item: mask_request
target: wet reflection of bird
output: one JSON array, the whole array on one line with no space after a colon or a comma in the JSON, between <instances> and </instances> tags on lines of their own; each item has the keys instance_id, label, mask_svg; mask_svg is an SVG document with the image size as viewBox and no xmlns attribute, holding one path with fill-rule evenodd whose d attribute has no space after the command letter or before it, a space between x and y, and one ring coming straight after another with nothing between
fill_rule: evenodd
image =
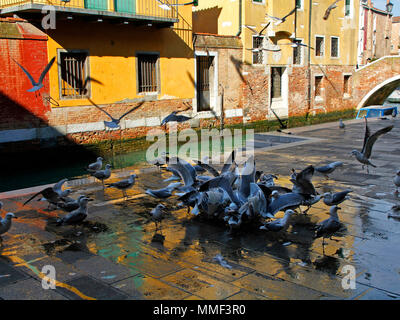
<instances>
[{"instance_id":1,"label":"wet reflection of bird","mask_svg":"<svg viewBox=\"0 0 400 320\"><path fill-rule=\"evenodd\" d=\"M340 204L344 201L349 199L348 193L352 192L352 190L347 190L339 192L335 193L332 193L328 192L323 194L323 201L326 205L331 206L336 206Z\"/></svg>"},{"instance_id":2,"label":"wet reflection of bird","mask_svg":"<svg viewBox=\"0 0 400 320\"><path fill-rule=\"evenodd\" d=\"M104 190L104 180L108 179L111 175L111 165L109 164L107 164L104 170L100 170L96 171L92 174L96 179L101 180L103 188Z\"/></svg>"},{"instance_id":3,"label":"wet reflection of bird","mask_svg":"<svg viewBox=\"0 0 400 320\"><path fill-rule=\"evenodd\" d=\"M43 83L44 78L49 70L52 66L55 61L55 57L53 57L44 69L41 74L38 80L38 82L36 82L28 71L21 65L13 59L16 64L20 67L27 76L29 79L33 87L27 90L27 92L35 92L42 88L44 86Z\"/></svg>"},{"instance_id":4,"label":"wet reflection of bird","mask_svg":"<svg viewBox=\"0 0 400 320\"><path fill-rule=\"evenodd\" d=\"M127 199L128 197L126 193L126 190L134 185L135 181L135 180L137 177L137 175L136 174L132 174L128 179L124 179L117 182L105 185L108 187L113 187L118 189L122 191L124 198Z\"/></svg>"},{"instance_id":5,"label":"wet reflection of bird","mask_svg":"<svg viewBox=\"0 0 400 320\"><path fill-rule=\"evenodd\" d=\"M150 213L153 220L156 226L156 230L158 230L158 224L161 224L161 222L164 216L164 211L162 210L166 208L165 207L163 204L159 204L154 208L152 209Z\"/></svg>"},{"instance_id":6,"label":"wet reflection of bird","mask_svg":"<svg viewBox=\"0 0 400 320\"><path fill-rule=\"evenodd\" d=\"M322 243L323 249L323 253L325 253L324 248L325 244L324 239L327 238L331 238L341 227L341 225L337 212L340 208L336 206L332 206L330 209L330 217L327 219L323 221L316 226L316 232L314 237L317 238L322 237L323 239Z\"/></svg>"},{"instance_id":7,"label":"wet reflection of bird","mask_svg":"<svg viewBox=\"0 0 400 320\"><path fill-rule=\"evenodd\" d=\"M93 173L99 170L101 170L102 166L103 157L98 157L96 161L96 162L89 164L87 168L86 169L89 173Z\"/></svg>"},{"instance_id":8,"label":"wet reflection of bird","mask_svg":"<svg viewBox=\"0 0 400 320\"><path fill-rule=\"evenodd\" d=\"M365 165L367 168L367 173L369 173L369 168L368 170L369 165L376 167L375 165L371 163L369 159L371 156L373 146L379 137L384 134L387 133L393 129L393 125L383 128L377 131L372 135L370 135L370 130L367 123L367 119L365 116L365 132L363 146L362 151L354 150L351 151L351 155L354 155L358 161L362 164L362 168L363 170Z\"/></svg>"},{"instance_id":9,"label":"wet reflection of bird","mask_svg":"<svg viewBox=\"0 0 400 320\"><path fill-rule=\"evenodd\" d=\"M295 211L289 209L287 210L286 210L283 218L277 219L273 221L265 223L264 225L259 228L263 230L277 232L283 230L287 227L289 223L289 219L291 215L295 214Z\"/></svg>"},{"instance_id":10,"label":"wet reflection of bird","mask_svg":"<svg viewBox=\"0 0 400 320\"><path fill-rule=\"evenodd\" d=\"M57 224L60 225L67 224L71 224L75 225L80 223L84 220L86 219L88 213L87 204L89 200L89 198L84 197L79 199L79 207L76 209L72 211L64 217L62 218L57 220Z\"/></svg>"},{"instance_id":11,"label":"wet reflection of bird","mask_svg":"<svg viewBox=\"0 0 400 320\"><path fill-rule=\"evenodd\" d=\"M400 188L400 170L398 171L397 172L393 180L394 183L396 187L395 193L397 194L399 193L398 189Z\"/></svg>"}]
</instances>

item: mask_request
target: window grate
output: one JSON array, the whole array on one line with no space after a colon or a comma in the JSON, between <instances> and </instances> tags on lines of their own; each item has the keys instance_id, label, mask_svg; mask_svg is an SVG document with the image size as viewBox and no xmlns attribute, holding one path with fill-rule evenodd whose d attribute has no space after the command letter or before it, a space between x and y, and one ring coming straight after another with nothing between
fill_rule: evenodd
<instances>
[{"instance_id":1,"label":"window grate","mask_svg":"<svg viewBox=\"0 0 400 320\"><path fill-rule=\"evenodd\" d=\"M324 38L322 37L317 36L316 38L316 42L315 55L318 56L323 56L324 54Z\"/></svg>"},{"instance_id":2,"label":"window grate","mask_svg":"<svg viewBox=\"0 0 400 320\"><path fill-rule=\"evenodd\" d=\"M293 48L293 64L298 65L300 65L302 62L302 48L301 46L297 46ZM302 43L302 41L300 40L294 40L294 43Z\"/></svg>"},{"instance_id":3,"label":"window grate","mask_svg":"<svg viewBox=\"0 0 400 320\"><path fill-rule=\"evenodd\" d=\"M138 89L139 93L152 92L158 92L157 69L158 55L152 54L141 54L137 55L138 63Z\"/></svg>"},{"instance_id":4,"label":"window grate","mask_svg":"<svg viewBox=\"0 0 400 320\"><path fill-rule=\"evenodd\" d=\"M282 78L283 68L281 67L271 67L271 97L274 98L281 98L282 94L281 92L282 82Z\"/></svg>"},{"instance_id":5,"label":"window grate","mask_svg":"<svg viewBox=\"0 0 400 320\"><path fill-rule=\"evenodd\" d=\"M210 89L209 71L213 61L213 57L203 56L198 56L197 59L198 89L198 90L203 91L209 91Z\"/></svg>"},{"instance_id":6,"label":"window grate","mask_svg":"<svg viewBox=\"0 0 400 320\"><path fill-rule=\"evenodd\" d=\"M88 54L84 52L60 52L61 76L61 96L64 98L83 98L89 96L89 91L86 86L88 82L87 79L88 79L86 63Z\"/></svg>"},{"instance_id":7,"label":"window grate","mask_svg":"<svg viewBox=\"0 0 400 320\"><path fill-rule=\"evenodd\" d=\"M335 37L332 37L331 40L331 57L335 57L335 58L339 57L339 39Z\"/></svg>"},{"instance_id":8,"label":"window grate","mask_svg":"<svg viewBox=\"0 0 400 320\"><path fill-rule=\"evenodd\" d=\"M253 53L253 64L263 64L263 52L261 49L260 51L254 52ZM262 48L263 44L263 37L258 36L254 36L253 39L253 49L255 49Z\"/></svg>"}]
</instances>

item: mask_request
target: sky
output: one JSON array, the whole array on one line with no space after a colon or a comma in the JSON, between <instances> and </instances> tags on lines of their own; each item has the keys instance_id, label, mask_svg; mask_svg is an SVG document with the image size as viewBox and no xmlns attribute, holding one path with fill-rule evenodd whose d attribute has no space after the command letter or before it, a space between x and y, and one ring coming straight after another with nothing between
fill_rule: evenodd
<instances>
[{"instance_id":1,"label":"sky","mask_svg":"<svg viewBox=\"0 0 400 320\"><path fill-rule=\"evenodd\" d=\"M393 10L392 12L393 16L400 16L400 0L390 0L393 4ZM387 0L372 0L374 7L384 10L386 9L386 6Z\"/></svg>"}]
</instances>

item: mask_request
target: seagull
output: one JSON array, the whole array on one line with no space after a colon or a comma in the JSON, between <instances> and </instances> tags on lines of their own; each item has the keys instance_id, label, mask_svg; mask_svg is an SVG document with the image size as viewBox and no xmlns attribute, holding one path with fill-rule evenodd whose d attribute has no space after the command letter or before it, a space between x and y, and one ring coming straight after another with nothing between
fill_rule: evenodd
<instances>
[{"instance_id":1,"label":"seagull","mask_svg":"<svg viewBox=\"0 0 400 320\"><path fill-rule=\"evenodd\" d=\"M72 211L64 217L60 219L56 220L58 225L69 224L74 224L74 225L78 224L84 220L86 219L88 212L87 208L87 204L90 199L85 197L81 198L80 199L78 208Z\"/></svg>"},{"instance_id":2,"label":"seagull","mask_svg":"<svg viewBox=\"0 0 400 320\"><path fill-rule=\"evenodd\" d=\"M291 42L287 43L282 43L278 45L290 45L294 48L296 48L300 46L305 47L307 47L313 50L314 50L314 48L304 43L296 42Z\"/></svg>"},{"instance_id":3,"label":"seagull","mask_svg":"<svg viewBox=\"0 0 400 320\"><path fill-rule=\"evenodd\" d=\"M144 104L144 102L138 103L140 104L132 108L123 114L117 119L110 115L112 114L109 113L101 108L90 99L88 99L91 103L93 105L107 115L111 120L112 121L103 121L105 126L111 129L116 129L120 128L120 122L125 116L139 108L140 106Z\"/></svg>"},{"instance_id":4,"label":"seagull","mask_svg":"<svg viewBox=\"0 0 400 320\"><path fill-rule=\"evenodd\" d=\"M274 23L276 26L286 21L287 17L289 17L291 15L296 11L296 7L293 9L286 15L282 18L280 18L268 15L267 13L266 15L267 17L274 21Z\"/></svg>"},{"instance_id":5,"label":"seagull","mask_svg":"<svg viewBox=\"0 0 400 320\"><path fill-rule=\"evenodd\" d=\"M107 164L104 170L99 170L94 172L92 175L99 180L103 181L102 182L103 188L104 191L104 180L108 179L111 175L111 169L110 171L111 165L109 164Z\"/></svg>"},{"instance_id":6,"label":"seagull","mask_svg":"<svg viewBox=\"0 0 400 320\"><path fill-rule=\"evenodd\" d=\"M246 50L249 50L255 53L262 51L265 51L278 52L282 50L279 48L274 49L264 48L246 48Z\"/></svg>"},{"instance_id":7,"label":"seagull","mask_svg":"<svg viewBox=\"0 0 400 320\"><path fill-rule=\"evenodd\" d=\"M89 173L93 173L99 170L101 170L102 166L102 161L105 160L101 157L98 157L96 161L96 162L89 164L87 168L86 169Z\"/></svg>"},{"instance_id":8,"label":"seagull","mask_svg":"<svg viewBox=\"0 0 400 320\"><path fill-rule=\"evenodd\" d=\"M326 205L331 206L338 205L344 201L349 199L348 194L349 193L353 191L351 190L346 190L344 191L338 192L333 194L328 192L323 194L323 201Z\"/></svg>"},{"instance_id":9,"label":"seagull","mask_svg":"<svg viewBox=\"0 0 400 320\"><path fill-rule=\"evenodd\" d=\"M397 109L395 108L393 109L391 114L392 118L395 118L397 115Z\"/></svg>"},{"instance_id":10,"label":"seagull","mask_svg":"<svg viewBox=\"0 0 400 320\"><path fill-rule=\"evenodd\" d=\"M290 216L294 214L296 212L288 208L288 210L286 210L283 218L277 219L273 221L265 223L264 225L260 227L260 229L268 231L278 232L284 229L288 226Z\"/></svg>"},{"instance_id":11,"label":"seagull","mask_svg":"<svg viewBox=\"0 0 400 320\"><path fill-rule=\"evenodd\" d=\"M393 207L392 205L391 212L388 212L388 218L400 219L400 205L394 205Z\"/></svg>"},{"instance_id":12,"label":"seagull","mask_svg":"<svg viewBox=\"0 0 400 320\"><path fill-rule=\"evenodd\" d=\"M126 190L134 185L135 181L135 178L137 178L137 176L136 174L132 174L128 179L121 180L117 182L109 184L107 184L107 187L113 187L118 189L122 191L124 198L127 199L128 197L126 193Z\"/></svg>"},{"instance_id":13,"label":"seagull","mask_svg":"<svg viewBox=\"0 0 400 320\"><path fill-rule=\"evenodd\" d=\"M191 117L189 117L182 115L177 115L177 112L179 111L173 111L173 112L164 118L161 123L161 126L165 125L169 122L183 122L187 121L191 119Z\"/></svg>"},{"instance_id":14,"label":"seagull","mask_svg":"<svg viewBox=\"0 0 400 320\"><path fill-rule=\"evenodd\" d=\"M66 179L63 179L58 182L53 186L53 190L61 197L66 197L73 191L70 189L62 190L62 187L65 182L69 180L65 178Z\"/></svg>"},{"instance_id":15,"label":"seagull","mask_svg":"<svg viewBox=\"0 0 400 320\"><path fill-rule=\"evenodd\" d=\"M268 187L271 187L275 185L274 180L279 178L275 175L271 174L263 174L260 179L260 183L261 183Z\"/></svg>"},{"instance_id":16,"label":"seagull","mask_svg":"<svg viewBox=\"0 0 400 320\"><path fill-rule=\"evenodd\" d=\"M45 76L53 64L55 60L55 57L53 57L44 69L41 74L39 78L38 82L36 82L28 71L21 65L16 61L13 58L13 60L23 71L26 74L30 81L33 87L27 90L27 92L35 92L43 87L43 80Z\"/></svg>"},{"instance_id":17,"label":"seagull","mask_svg":"<svg viewBox=\"0 0 400 320\"><path fill-rule=\"evenodd\" d=\"M362 170L366 164L367 168L367 173L369 173L369 165L370 165L376 168L376 166L370 162L369 158L370 158L373 146L377 139L382 135L392 130L393 129L393 125L384 128L379 130L372 135L370 135L370 130L367 123L367 119L365 116L365 132L363 146L361 153L357 150L352 150L350 155L354 155L358 161L362 164Z\"/></svg>"},{"instance_id":18,"label":"seagull","mask_svg":"<svg viewBox=\"0 0 400 320\"><path fill-rule=\"evenodd\" d=\"M339 119L339 128L341 129L345 129L345 124L344 124L342 119Z\"/></svg>"},{"instance_id":19,"label":"seagull","mask_svg":"<svg viewBox=\"0 0 400 320\"><path fill-rule=\"evenodd\" d=\"M336 232L341 228L341 226L337 212L340 208L336 206L332 206L330 209L330 217L327 219L323 221L316 226L316 232L314 238L317 238L322 237L323 239L322 246L323 244L323 254L324 252L324 246L325 244L324 239L329 237L331 239L332 235Z\"/></svg>"},{"instance_id":20,"label":"seagull","mask_svg":"<svg viewBox=\"0 0 400 320\"><path fill-rule=\"evenodd\" d=\"M394 183L396 187L396 189L395 193L397 194L399 193L398 189L400 186L400 170L398 171L397 172L393 180Z\"/></svg>"},{"instance_id":21,"label":"seagull","mask_svg":"<svg viewBox=\"0 0 400 320\"><path fill-rule=\"evenodd\" d=\"M71 201L62 202L58 203L57 206L62 209L68 212L71 212L79 208L79 204L81 199L85 198L87 196L81 195L75 200L73 199L69 200Z\"/></svg>"},{"instance_id":22,"label":"seagull","mask_svg":"<svg viewBox=\"0 0 400 320\"><path fill-rule=\"evenodd\" d=\"M167 186L167 187L159 189L148 189L144 192L156 198L160 199L164 199L169 197L172 196L172 191L181 185L178 181L177 183L172 183Z\"/></svg>"},{"instance_id":23,"label":"seagull","mask_svg":"<svg viewBox=\"0 0 400 320\"><path fill-rule=\"evenodd\" d=\"M271 22L269 22L259 31L261 32L257 32L255 29L255 27L247 25L243 25L254 33L258 35L258 36L262 36L263 31L267 29Z\"/></svg>"},{"instance_id":24,"label":"seagull","mask_svg":"<svg viewBox=\"0 0 400 320\"><path fill-rule=\"evenodd\" d=\"M334 162L327 164L329 165L318 167L316 167L315 170L320 173L324 174L326 178L329 178L328 175L329 174L333 172L336 168L343 165L343 162L337 161L338 162Z\"/></svg>"},{"instance_id":25,"label":"seagull","mask_svg":"<svg viewBox=\"0 0 400 320\"><path fill-rule=\"evenodd\" d=\"M332 10L336 8L337 8L337 3L342 0L337 0L329 6L326 11L323 18L325 20L327 20L330 14L331 10Z\"/></svg>"},{"instance_id":26,"label":"seagull","mask_svg":"<svg viewBox=\"0 0 400 320\"><path fill-rule=\"evenodd\" d=\"M18 219L17 218L13 213L9 212L8 212L3 219L0 219L0 239L1 245L3 241L1 235L6 234L4 233L8 232L11 227L12 223L12 218ZM0 204L0 210L2 206L2 205L1 201Z\"/></svg>"},{"instance_id":27,"label":"seagull","mask_svg":"<svg viewBox=\"0 0 400 320\"><path fill-rule=\"evenodd\" d=\"M154 222L156 226L156 230L158 230L158 223L162 224L161 223L161 222L164 216L164 211L162 210L166 208L165 207L163 204L159 204L154 208L152 209L150 213Z\"/></svg>"},{"instance_id":28,"label":"seagull","mask_svg":"<svg viewBox=\"0 0 400 320\"><path fill-rule=\"evenodd\" d=\"M51 203L52 204L56 206L61 202L65 202L65 199L58 194L58 193L54 191L52 187L49 187L35 194L30 198L26 201L24 202L24 206L34 198L40 194L49 202L48 210L49 208Z\"/></svg>"}]
</instances>

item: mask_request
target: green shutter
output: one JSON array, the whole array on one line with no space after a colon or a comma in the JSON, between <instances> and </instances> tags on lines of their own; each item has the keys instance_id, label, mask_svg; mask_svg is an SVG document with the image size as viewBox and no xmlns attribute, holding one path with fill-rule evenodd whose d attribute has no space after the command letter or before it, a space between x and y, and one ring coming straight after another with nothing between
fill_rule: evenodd
<instances>
[{"instance_id":1,"label":"green shutter","mask_svg":"<svg viewBox=\"0 0 400 320\"><path fill-rule=\"evenodd\" d=\"M93 9L97 10L106 11L108 10L108 7L107 0L84 0L85 8L89 9Z\"/></svg>"},{"instance_id":2,"label":"green shutter","mask_svg":"<svg viewBox=\"0 0 400 320\"><path fill-rule=\"evenodd\" d=\"M114 10L117 12L122 12L126 13L135 14L136 10L136 0L114 0Z\"/></svg>"}]
</instances>

